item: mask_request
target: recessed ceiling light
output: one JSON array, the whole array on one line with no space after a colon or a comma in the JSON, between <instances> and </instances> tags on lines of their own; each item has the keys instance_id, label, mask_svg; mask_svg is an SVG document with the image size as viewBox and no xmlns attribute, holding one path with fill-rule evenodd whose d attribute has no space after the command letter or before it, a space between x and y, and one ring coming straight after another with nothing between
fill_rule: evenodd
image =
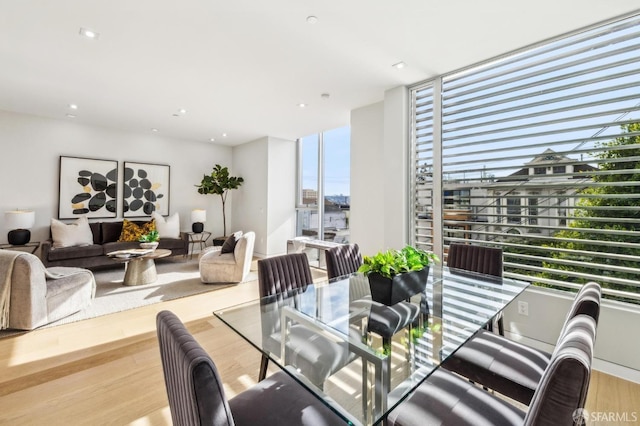
<instances>
[{"instance_id":1,"label":"recessed ceiling light","mask_svg":"<svg viewBox=\"0 0 640 426\"><path fill-rule=\"evenodd\" d=\"M299 102L298 107L303 108L307 107L308 105L304 103L300 103Z\"/></svg>"},{"instance_id":2,"label":"recessed ceiling light","mask_svg":"<svg viewBox=\"0 0 640 426\"><path fill-rule=\"evenodd\" d=\"M318 22L318 18L315 16L311 15L306 18L306 22L310 24L314 24Z\"/></svg>"},{"instance_id":3,"label":"recessed ceiling light","mask_svg":"<svg viewBox=\"0 0 640 426\"><path fill-rule=\"evenodd\" d=\"M158 129L156 128L152 128L151 131L154 132L158 132Z\"/></svg>"},{"instance_id":4,"label":"recessed ceiling light","mask_svg":"<svg viewBox=\"0 0 640 426\"><path fill-rule=\"evenodd\" d=\"M401 62L396 63L391 66L397 69L402 69L406 67L407 66L406 63L405 63L401 61Z\"/></svg>"},{"instance_id":5,"label":"recessed ceiling light","mask_svg":"<svg viewBox=\"0 0 640 426\"><path fill-rule=\"evenodd\" d=\"M227 133L222 133L222 137L227 137Z\"/></svg>"},{"instance_id":6,"label":"recessed ceiling light","mask_svg":"<svg viewBox=\"0 0 640 426\"><path fill-rule=\"evenodd\" d=\"M179 108L179 113L183 115L187 113L187 110L183 108L181 108L180 110Z\"/></svg>"},{"instance_id":7,"label":"recessed ceiling light","mask_svg":"<svg viewBox=\"0 0 640 426\"><path fill-rule=\"evenodd\" d=\"M77 110L78 109L78 105L76 104L69 104L69 108L73 110Z\"/></svg>"},{"instance_id":8,"label":"recessed ceiling light","mask_svg":"<svg viewBox=\"0 0 640 426\"><path fill-rule=\"evenodd\" d=\"M210 138L209 141L211 142L215 142L215 138Z\"/></svg>"},{"instance_id":9,"label":"recessed ceiling light","mask_svg":"<svg viewBox=\"0 0 640 426\"><path fill-rule=\"evenodd\" d=\"M76 115L68 113L67 115L66 113L66 117L69 118L76 118Z\"/></svg>"},{"instance_id":10,"label":"recessed ceiling light","mask_svg":"<svg viewBox=\"0 0 640 426\"><path fill-rule=\"evenodd\" d=\"M99 33L89 29L85 28L80 28L80 32L79 30L80 35L81 35L88 38L96 40L98 39L100 35Z\"/></svg>"}]
</instances>

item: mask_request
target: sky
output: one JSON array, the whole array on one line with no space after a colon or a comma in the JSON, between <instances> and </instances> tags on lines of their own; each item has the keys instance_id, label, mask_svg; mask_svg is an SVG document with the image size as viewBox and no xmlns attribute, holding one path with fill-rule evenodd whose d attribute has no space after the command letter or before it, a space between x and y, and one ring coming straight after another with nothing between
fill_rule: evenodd
<instances>
[{"instance_id":1,"label":"sky","mask_svg":"<svg viewBox=\"0 0 640 426\"><path fill-rule=\"evenodd\" d=\"M350 126L345 126L340 128L324 132L325 176L325 195L350 195ZM318 145L318 134L303 137L303 189L317 189Z\"/></svg>"}]
</instances>

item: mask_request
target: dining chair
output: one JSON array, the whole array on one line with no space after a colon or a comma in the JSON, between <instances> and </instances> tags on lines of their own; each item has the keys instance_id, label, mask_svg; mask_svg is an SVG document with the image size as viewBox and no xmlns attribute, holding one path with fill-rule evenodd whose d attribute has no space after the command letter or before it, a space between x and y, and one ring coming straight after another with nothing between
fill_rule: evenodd
<instances>
[{"instance_id":1,"label":"dining chair","mask_svg":"<svg viewBox=\"0 0 640 426\"><path fill-rule=\"evenodd\" d=\"M349 351L348 342L336 342L327 338L303 325L295 324L288 329L288 338L296 350L289 350L289 345L285 346L287 353L283 354L285 359L301 371L315 386L322 389L325 380L331 375L343 367L356 356ZM261 300L270 302L265 308L275 303L286 304L297 304L295 293L304 291L313 280L307 257L305 253L293 253L285 255L258 260L258 271L259 289ZM263 312L262 328L266 346L271 347L274 353L281 353L281 329L280 318L276 310L272 310L273 315L269 318L269 312ZM266 375L269 358L263 352L260 367L259 380L263 380Z\"/></svg>"},{"instance_id":2,"label":"dining chair","mask_svg":"<svg viewBox=\"0 0 640 426\"><path fill-rule=\"evenodd\" d=\"M448 248L447 261L447 266L451 268L499 277L503 277L503 253L502 249L476 245L457 243L451 243ZM493 324L495 320L498 326L499 334L504 337L504 323L502 311L487 324L488 331L493 331Z\"/></svg>"},{"instance_id":3,"label":"dining chair","mask_svg":"<svg viewBox=\"0 0 640 426\"><path fill-rule=\"evenodd\" d=\"M370 292L366 295L350 303L360 306L367 305L368 315L366 332L378 334L382 340L383 349L389 351L389 363L391 359L390 353L392 338L397 332L408 327L410 332L412 324L416 321L419 311L418 306L406 302L402 302L389 306L371 300ZM355 273L364 262L358 245L354 243L337 246L325 251L328 280Z\"/></svg>"},{"instance_id":4,"label":"dining chair","mask_svg":"<svg viewBox=\"0 0 640 426\"><path fill-rule=\"evenodd\" d=\"M308 425L331 425L344 424L344 421L316 397L304 388L284 371L279 371L245 391L228 400L225 395L223 384L214 362L185 327L178 317L170 311L161 311L156 318L158 340L165 382L173 425L180 426L213 425L217 426L250 425L280 425L285 424Z\"/></svg>"},{"instance_id":5,"label":"dining chair","mask_svg":"<svg viewBox=\"0 0 640 426\"><path fill-rule=\"evenodd\" d=\"M413 304L405 302L400 302L392 306L389 306L372 301L369 293L360 299L351 303L366 303L369 308L369 314L367 331L380 335L383 341L383 347L390 347L392 337L399 331L409 326L416 320L419 308ZM356 272L363 263L363 259L357 244L346 244L328 249L325 252L328 279L331 280L341 276L349 275Z\"/></svg>"},{"instance_id":6,"label":"dining chair","mask_svg":"<svg viewBox=\"0 0 640 426\"><path fill-rule=\"evenodd\" d=\"M535 392L527 411L523 410L444 369L438 369L405 400L390 413L387 419L389 426L421 426L427 424L450 425L477 425L481 424L506 426L511 425L559 426L581 424L580 419L573 418L584 408L590 379L592 358L597 326L593 317L581 314L570 319Z\"/></svg>"},{"instance_id":7,"label":"dining chair","mask_svg":"<svg viewBox=\"0 0 640 426\"><path fill-rule=\"evenodd\" d=\"M443 363L443 367L524 404L530 404L536 389L542 379L542 375L549 364L553 355L487 331L481 330ZM599 317L601 294L601 288L599 284L591 282L584 285L577 294L568 312L559 336L559 341L563 338L570 320L577 315L587 315L593 318L597 325Z\"/></svg>"},{"instance_id":8,"label":"dining chair","mask_svg":"<svg viewBox=\"0 0 640 426\"><path fill-rule=\"evenodd\" d=\"M356 272L363 263L363 259L358 244L344 244L325 250L325 255L327 275L329 280Z\"/></svg>"}]
</instances>

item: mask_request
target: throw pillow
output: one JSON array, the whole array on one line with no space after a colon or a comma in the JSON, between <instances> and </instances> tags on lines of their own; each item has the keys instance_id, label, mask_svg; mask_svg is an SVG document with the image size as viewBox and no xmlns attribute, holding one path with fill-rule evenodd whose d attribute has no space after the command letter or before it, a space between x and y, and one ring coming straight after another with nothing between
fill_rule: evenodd
<instances>
[{"instance_id":1,"label":"throw pillow","mask_svg":"<svg viewBox=\"0 0 640 426\"><path fill-rule=\"evenodd\" d=\"M238 240L242 237L242 231L237 231L237 232L229 236L225 241L222 246L221 250L221 254L226 253L232 253L234 250Z\"/></svg>"},{"instance_id":2,"label":"throw pillow","mask_svg":"<svg viewBox=\"0 0 640 426\"><path fill-rule=\"evenodd\" d=\"M133 241L139 241L140 237L156 229L155 224L155 220L152 220L141 225L138 225L124 218L122 231L118 242Z\"/></svg>"},{"instance_id":3,"label":"throw pillow","mask_svg":"<svg viewBox=\"0 0 640 426\"><path fill-rule=\"evenodd\" d=\"M180 225L179 216L177 212L170 216L165 219L162 215L154 211L152 214L152 217L155 221L155 225L161 239L164 238L180 238Z\"/></svg>"},{"instance_id":4,"label":"throw pillow","mask_svg":"<svg viewBox=\"0 0 640 426\"><path fill-rule=\"evenodd\" d=\"M58 248L76 246L87 246L93 244L93 235L86 215L78 218L75 223L67 224L55 219L51 218L51 231L53 242L53 247Z\"/></svg>"}]
</instances>

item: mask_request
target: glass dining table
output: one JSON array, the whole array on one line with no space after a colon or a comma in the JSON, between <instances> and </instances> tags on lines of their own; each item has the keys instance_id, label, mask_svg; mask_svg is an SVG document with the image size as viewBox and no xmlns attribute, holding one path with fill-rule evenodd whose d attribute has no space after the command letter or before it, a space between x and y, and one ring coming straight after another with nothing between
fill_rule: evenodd
<instances>
[{"instance_id":1,"label":"glass dining table","mask_svg":"<svg viewBox=\"0 0 640 426\"><path fill-rule=\"evenodd\" d=\"M357 273L328 281L317 282L298 289L216 311L214 315L234 330L278 366L288 372L306 389L311 392L344 419L345 424L368 425L383 422L389 412L403 400L453 353L519 295L531 283L456 270L432 264L424 291L413 296L406 301L416 306L418 314L408 327L397 332L388 346L383 345L382 339L370 330L378 327L370 322L382 318L391 319L402 312L371 300L367 276ZM308 340L294 338L295 330L302 327L306 330L305 336L314 335L328 347L338 347L347 354L337 361L321 351L315 358L301 364L296 354L306 353L304 346L311 344ZM309 368L325 369L323 363L333 363L332 374L321 384L308 379L313 375Z\"/></svg>"}]
</instances>

